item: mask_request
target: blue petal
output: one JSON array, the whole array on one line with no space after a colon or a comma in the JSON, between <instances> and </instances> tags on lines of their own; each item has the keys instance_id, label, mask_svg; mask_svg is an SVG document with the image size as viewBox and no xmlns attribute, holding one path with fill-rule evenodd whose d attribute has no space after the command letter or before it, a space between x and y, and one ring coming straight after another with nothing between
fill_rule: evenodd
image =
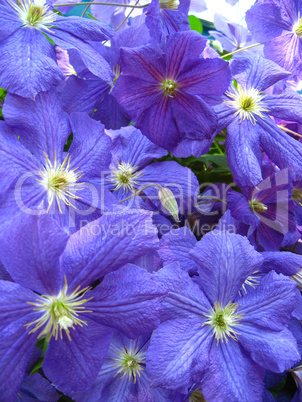
<instances>
[{"instance_id":1,"label":"blue petal","mask_svg":"<svg viewBox=\"0 0 302 402\"><path fill-rule=\"evenodd\" d=\"M238 118L229 125L227 130L226 147L227 156L230 167L234 177L235 182L242 186L246 186L257 185L262 179L261 167L262 155L260 144L259 134L257 128L251 124L248 120L244 120L240 123Z\"/></svg>"},{"instance_id":2,"label":"blue petal","mask_svg":"<svg viewBox=\"0 0 302 402\"><path fill-rule=\"evenodd\" d=\"M291 74L285 70L275 63L259 55L254 54L252 55L237 55L232 59L231 68L232 73L234 77L239 83L243 87L245 86L254 88L262 91L276 83L276 82L289 76Z\"/></svg>"},{"instance_id":3,"label":"blue petal","mask_svg":"<svg viewBox=\"0 0 302 402\"><path fill-rule=\"evenodd\" d=\"M147 252L151 251L156 248L158 240L155 231L149 212L135 211L134 210L127 213L117 211L113 214L104 215L99 219L89 223L70 237L65 250L61 258L61 264L67 277L70 288L74 289L80 285L86 286L93 281L102 277L106 274L122 266Z\"/></svg>"},{"instance_id":4,"label":"blue petal","mask_svg":"<svg viewBox=\"0 0 302 402\"><path fill-rule=\"evenodd\" d=\"M159 317L161 303L167 292L166 288L159 282L155 276L140 268L132 264L128 264L115 272L107 274L99 286L89 293L89 297L93 298L91 301L85 304L86 308L92 310L94 315L93 319L103 325L120 330L124 334L129 337L134 338L142 334L149 334L152 330L158 326L160 322Z\"/></svg>"},{"instance_id":5,"label":"blue petal","mask_svg":"<svg viewBox=\"0 0 302 402\"><path fill-rule=\"evenodd\" d=\"M47 350L43 364L43 370L48 379L53 383L55 387L67 394L76 391L82 391L86 390L90 387L97 376L106 357L110 342L111 336L113 331L109 328L101 325L93 321L91 316L86 312L87 316L83 318L87 325L77 326L70 330L71 342L63 330L63 339L51 339Z\"/></svg>"},{"instance_id":6,"label":"blue petal","mask_svg":"<svg viewBox=\"0 0 302 402\"><path fill-rule=\"evenodd\" d=\"M39 93L36 97L35 101L14 95L7 95L3 109L3 114L6 121L16 132L20 137L21 142L44 164L45 162L45 153L52 160L55 156L60 159L64 146L71 131L68 116L63 110L56 90L52 89L48 91Z\"/></svg>"},{"instance_id":7,"label":"blue petal","mask_svg":"<svg viewBox=\"0 0 302 402\"><path fill-rule=\"evenodd\" d=\"M15 281L41 294L48 294L59 293L62 278L57 269L57 262L65 247L68 237L66 233L60 228L56 222L47 215L39 217L24 214L22 218L11 227L9 238L6 233L2 233L1 240L0 258L7 270Z\"/></svg>"},{"instance_id":8,"label":"blue petal","mask_svg":"<svg viewBox=\"0 0 302 402\"><path fill-rule=\"evenodd\" d=\"M286 93L278 95L270 95L266 96L264 102L269 111L267 113L271 115L283 120L294 121L302 124L302 95L295 93Z\"/></svg>"},{"instance_id":9,"label":"blue petal","mask_svg":"<svg viewBox=\"0 0 302 402\"><path fill-rule=\"evenodd\" d=\"M10 92L25 97L29 97L34 99L38 92L49 90L53 85L57 85L65 78L55 61L55 53L51 44L41 32L35 29L27 28L23 28L16 31L10 36L0 43L0 52L2 56L0 70L0 76L1 86Z\"/></svg>"},{"instance_id":10,"label":"blue petal","mask_svg":"<svg viewBox=\"0 0 302 402\"><path fill-rule=\"evenodd\" d=\"M198 283L213 305L217 301L225 305L235 298L242 285L248 276L258 269L261 265L263 260L260 254L252 247L247 239L239 235L229 234L226 232L215 233L211 232L202 238L191 252L189 253L199 267L199 273L202 280Z\"/></svg>"}]
</instances>

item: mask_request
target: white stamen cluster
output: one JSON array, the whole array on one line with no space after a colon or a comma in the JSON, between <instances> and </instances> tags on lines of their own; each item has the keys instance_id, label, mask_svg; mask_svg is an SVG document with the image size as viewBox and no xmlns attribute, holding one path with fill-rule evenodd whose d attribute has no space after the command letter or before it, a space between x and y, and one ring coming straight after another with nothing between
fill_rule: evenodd
<instances>
[{"instance_id":1,"label":"white stamen cluster","mask_svg":"<svg viewBox=\"0 0 302 402\"><path fill-rule=\"evenodd\" d=\"M176 10L178 7L180 3L180 1L178 0L159 0L160 7L161 9L165 9Z\"/></svg>"},{"instance_id":2,"label":"white stamen cluster","mask_svg":"<svg viewBox=\"0 0 302 402\"><path fill-rule=\"evenodd\" d=\"M298 14L298 18L297 22L293 25L293 32L299 37L301 37L302 35L302 18L300 16L300 11Z\"/></svg>"},{"instance_id":3,"label":"white stamen cluster","mask_svg":"<svg viewBox=\"0 0 302 402\"><path fill-rule=\"evenodd\" d=\"M140 376L140 371L144 369L145 361L145 357L143 353L138 351L138 349L133 350L130 346L130 348L124 347L120 353L116 352L119 356L118 358L114 358L115 366L119 369L115 375L122 374L121 378L128 374L129 382L133 378L135 384L136 382L137 375Z\"/></svg>"},{"instance_id":4,"label":"white stamen cluster","mask_svg":"<svg viewBox=\"0 0 302 402\"><path fill-rule=\"evenodd\" d=\"M235 331L234 327L241 326L239 323L243 316L244 315L237 312L238 304L229 302L224 308L219 302L215 302L214 307L210 311L209 315L205 315L209 320L202 325L210 325L213 330L213 334L216 339L218 344L221 339L222 343L225 339L227 342L229 337L237 341L237 336L239 333Z\"/></svg>"},{"instance_id":5,"label":"white stamen cluster","mask_svg":"<svg viewBox=\"0 0 302 402\"><path fill-rule=\"evenodd\" d=\"M143 175L143 171L137 171L138 167L137 166L133 167L130 163L121 161L121 163L117 162L117 167L111 167L111 174L108 179L112 183L115 185L114 190L118 190L121 188L123 189L123 193L128 190L132 192L136 192L136 187L140 183L136 180Z\"/></svg>"},{"instance_id":6,"label":"white stamen cluster","mask_svg":"<svg viewBox=\"0 0 302 402\"><path fill-rule=\"evenodd\" d=\"M43 29L49 31L53 23L57 18L57 14L52 11L49 7L45 0L21 0L17 1L11 0L7 2L17 11L23 26L26 26L40 30Z\"/></svg>"},{"instance_id":7,"label":"white stamen cluster","mask_svg":"<svg viewBox=\"0 0 302 402\"><path fill-rule=\"evenodd\" d=\"M33 310L41 312L42 315L36 320L25 325L28 328L35 324L33 329L29 333L33 333L41 328L42 330L38 336L38 338L45 336L48 342L54 335L56 341L60 332L60 339L62 339L62 331L64 330L69 340L71 341L70 334L70 328L75 329L74 325L82 326L88 323L78 318L80 313L89 313L93 311L84 309L86 308L82 305L92 299L82 299L83 297L90 289L88 286L80 291L80 286L69 295L67 294L68 290L67 282L65 277L65 284L60 293L56 296L40 296L36 303L27 302L35 307Z\"/></svg>"},{"instance_id":8,"label":"white stamen cluster","mask_svg":"<svg viewBox=\"0 0 302 402\"><path fill-rule=\"evenodd\" d=\"M240 291L239 289L239 291L240 297L241 295L241 290L243 290L246 295L247 293L246 286L250 286L253 288L254 288L259 285L260 276L254 275L254 274L258 273L258 271L254 271L252 275L247 277L242 286Z\"/></svg>"},{"instance_id":9,"label":"white stamen cluster","mask_svg":"<svg viewBox=\"0 0 302 402\"><path fill-rule=\"evenodd\" d=\"M253 88L242 88L238 83L237 88L233 87L233 92L226 92L227 97L233 100L224 100L224 102L230 107L236 110L235 115L239 116L240 124L243 120L247 119L254 125L256 122L255 115L263 119L264 117L263 112L268 112L268 109L265 108L266 105L262 101L266 95L262 95L257 89Z\"/></svg>"},{"instance_id":10,"label":"white stamen cluster","mask_svg":"<svg viewBox=\"0 0 302 402\"><path fill-rule=\"evenodd\" d=\"M76 195L76 192L83 189L76 187L84 184L82 183L76 183L82 176L81 172L77 172L77 168L73 170L70 169L70 157L68 153L62 163L57 162L56 155L52 164L47 154L46 157L46 162L44 168L39 171L41 179L37 180L46 190L48 194L48 207L47 212L48 212L55 199L56 200L60 212L62 212L61 205L60 206L61 201L68 206L75 207L70 201L70 199L79 199L80 197Z\"/></svg>"}]
</instances>

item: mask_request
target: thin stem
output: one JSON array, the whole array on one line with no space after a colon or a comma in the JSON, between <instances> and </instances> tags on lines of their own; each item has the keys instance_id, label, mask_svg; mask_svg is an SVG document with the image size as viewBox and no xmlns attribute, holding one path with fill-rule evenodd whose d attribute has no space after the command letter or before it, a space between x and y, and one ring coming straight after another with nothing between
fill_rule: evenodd
<instances>
[{"instance_id":1,"label":"thin stem","mask_svg":"<svg viewBox=\"0 0 302 402\"><path fill-rule=\"evenodd\" d=\"M126 201L136 196L137 194L138 196L141 192L150 187L156 186L160 188L161 190L162 186L156 183L151 183L153 184L150 184L139 190L135 193L128 197L118 202L119 203L121 203Z\"/></svg>"},{"instance_id":2,"label":"thin stem","mask_svg":"<svg viewBox=\"0 0 302 402\"><path fill-rule=\"evenodd\" d=\"M140 0L137 0L134 6L132 6L132 8L130 12L129 13L120 24L115 30L115 32L119 30L121 26L125 23L132 13L137 6L137 4L138 4Z\"/></svg>"},{"instance_id":3,"label":"thin stem","mask_svg":"<svg viewBox=\"0 0 302 402\"><path fill-rule=\"evenodd\" d=\"M58 4L54 4L53 6L54 8L64 6L76 6L81 5L79 6L85 5L89 5L87 6L94 5L106 5L118 7L133 8L144 8L150 5L150 3L149 3L142 5L135 5L123 4L115 3L97 2L77 2L79 3L74 3Z\"/></svg>"},{"instance_id":4,"label":"thin stem","mask_svg":"<svg viewBox=\"0 0 302 402\"><path fill-rule=\"evenodd\" d=\"M227 202L226 201L219 198L215 196L203 196L199 198L196 204L197 205L201 204L200 203L199 201L201 201L203 199L212 199L215 201L213 202L219 201L225 204L226 206L227 204ZM208 203L206 202L201 202L204 203Z\"/></svg>"},{"instance_id":5,"label":"thin stem","mask_svg":"<svg viewBox=\"0 0 302 402\"><path fill-rule=\"evenodd\" d=\"M82 14L81 17L84 17L89 7L89 5L87 5Z\"/></svg>"},{"instance_id":6,"label":"thin stem","mask_svg":"<svg viewBox=\"0 0 302 402\"><path fill-rule=\"evenodd\" d=\"M226 54L222 56L221 57L221 58L225 58L229 56L242 51L247 49L252 48L263 44L259 43L255 43L257 44L250 45L246 47L244 47L230 53ZM81 4L83 4L82 2Z\"/></svg>"},{"instance_id":7,"label":"thin stem","mask_svg":"<svg viewBox=\"0 0 302 402\"><path fill-rule=\"evenodd\" d=\"M278 127L282 129L284 131L292 134L302 138L302 135L295 132L281 125L278 125Z\"/></svg>"}]
</instances>

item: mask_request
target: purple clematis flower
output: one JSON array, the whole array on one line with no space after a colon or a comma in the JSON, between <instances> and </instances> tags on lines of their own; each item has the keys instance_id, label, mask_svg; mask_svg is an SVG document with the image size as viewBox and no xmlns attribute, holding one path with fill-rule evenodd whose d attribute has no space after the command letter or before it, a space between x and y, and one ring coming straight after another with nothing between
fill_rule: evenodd
<instances>
[{"instance_id":1,"label":"purple clematis flower","mask_svg":"<svg viewBox=\"0 0 302 402\"><path fill-rule=\"evenodd\" d=\"M1 183L0 192L0 199L1 205L0 214L2 223L21 214L51 214L67 230L74 231L79 227L81 219L92 220L97 218L116 201L106 189L101 193L101 170L108 170L111 159L107 149L111 147L111 139L105 134L103 125L89 118L88 114L74 113L71 117L71 127L67 115L63 110L60 104L59 98L55 90L39 93L34 101L14 95L7 95L3 111L6 120L0 124L1 143L0 148L0 170L5 178ZM72 129L73 141L67 153L62 150Z\"/></svg>"},{"instance_id":2,"label":"purple clematis flower","mask_svg":"<svg viewBox=\"0 0 302 402\"><path fill-rule=\"evenodd\" d=\"M0 78L0 86L15 94L25 97L34 98L39 92L48 90L62 81L64 76L56 63L55 50L48 38L63 49L75 49L80 55L87 68L94 74L104 80L111 82L113 75L109 65L103 57L95 51L89 42L108 40L113 34L112 28L99 22L78 17L63 17L54 12L47 0L23 0L19 2L15 0L0 0L1 13L0 22L0 51L1 55Z\"/></svg>"},{"instance_id":3,"label":"purple clematis flower","mask_svg":"<svg viewBox=\"0 0 302 402\"><path fill-rule=\"evenodd\" d=\"M49 344L43 364L44 373L54 386L66 393L88 389L96 378L106 357L112 333L116 329L131 338L150 333L159 323L159 308L166 290L150 273L133 265L124 265L147 252L154 250L158 241L149 213L133 212L118 217L104 216L98 220L88 224L82 230L69 237L49 216L35 217L19 220L11 232L1 233L0 246L1 260L15 282L0 280L0 369L0 400L14 400L20 387L28 360L37 339L44 337ZM105 277L100 284L96 280Z\"/></svg>"},{"instance_id":4,"label":"purple clematis flower","mask_svg":"<svg viewBox=\"0 0 302 402\"><path fill-rule=\"evenodd\" d=\"M286 93L278 95L263 95L263 91L281 79L285 78L290 74L276 64L257 55L235 56L231 64L231 68L234 78L237 82L237 87L231 86L226 93L222 104L214 106L219 120L218 131L227 127L226 150L229 164L236 182L242 186L256 186L262 179L261 165L262 159L261 147L269 157L281 169L288 168L291 178L297 181L302 175L302 144L283 131L274 123L270 116L274 116L286 120L302 122L302 96L295 93Z\"/></svg>"},{"instance_id":5,"label":"purple clematis flower","mask_svg":"<svg viewBox=\"0 0 302 402\"><path fill-rule=\"evenodd\" d=\"M259 183L256 187L242 187L243 195L233 190L229 191L227 196L228 206L232 216L238 221L248 226L247 237L254 243L257 248L260 245L265 251L278 251L286 234L290 233L294 234L296 230L296 224L294 212L294 204L291 198L292 190L292 186L288 181L287 172L281 171Z\"/></svg>"},{"instance_id":6,"label":"purple clematis flower","mask_svg":"<svg viewBox=\"0 0 302 402\"><path fill-rule=\"evenodd\" d=\"M265 57L272 60L285 69L291 72L294 79L302 79L302 46L301 42L302 34L302 5L300 1L294 0L277 0L263 1L256 2L246 14L246 21L249 29L257 41L265 44L264 51Z\"/></svg>"},{"instance_id":7,"label":"purple clematis flower","mask_svg":"<svg viewBox=\"0 0 302 402\"><path fill-rule=\"evenodd\" d=\"M206 102L220 101L220 97L226 89L230 81L230 73L227 62L219 59L203 59L199 58L206 45L206 39L195 31L187 31L169 35L163 51L156 45L148 45L130 49L122 48L121 53L123 75L118 80L112 93L135 122L136 127L154 143L172 152L175 156L186 157L192 155L199 156L209 149L216 126L216 117L212 107Z\"/></svg>"},{"instance_id":8,"label":"purple clematis flower","mask_svg":"<svg viewBox=\"0 0 302 402\"><path fill-rule=\"evenodd\" d=\"M158 388L151 388L152 379L146 372L146 356L150 341L150 336L141 336L135 339L130 339L117 331L112 337L107 356L100 372L91 388L84 393L80 394L70 394L75 401L82 402L117 401L122 402L135 401L166 402L175 401L176 393Z\"/></svg>"},{"instance_id":9,"label":"purple clematis flower","mask_svg":"<svg viewBox=\"0 0 302 402\"><path fill-rule=\"evenodd\" d=\"M163 303L162 316L163 323L154 331L147 356L147 366L150 374L154 379L153 385L173 389L187 388L201 381L204 398L209 401L246 400L246 395L251 400L261 400L264 387L263 379L266 369L276 372L282 372L300 359L295 338L286 327L300 295L291 279L271 272L261 280L258 286L242 297L240 292L251 274L261 266L263 260L261 256L249 243L247 239L241 236L224 233L216 234L212 232L204 236L190 254L198 266L199 278L190 278L186 272L172 264L161 269L157 274L169 289L169 293Z\"/></svg>"},{"instance_id":10,"label":"purple clematis flower","mask_svg":"<svg viewBox=\"0 0 302 402\"><path fill-rule=\"evenodd\" d=\"M159 196L159 186L167 188L173 193L178 205L178 212L183 215L192 209L193 205L196 201L199 190L199 185L196 177L189 168L180 165L174 161L151 162L166 155L168 152L153 143L138 130L134 126L129 126L116 131L110 130L108 133L112 139L112 160L110 166L110 175L106 176L107 188L110 189L119 201L131 196L139 190L144 189L140 196L135 196L126 203L121 204L130 207L148 209L155 211L167 212L162 206ZM146 202L141 202L143 198Z\"/></svg>"},{"instance_id":11,"label":"purple clematis flower","mask_svg":"<svg viewBox=\"0 0 302 402\"><path fill-rule=\"evenodd\" d=\"M209 34L219 41L225 51L230 52L254 44L255 42L250 32L246 28L239 24L229 21L222 15L215 13L214 18L214 24L216 31L209 30ZM261 46L252 48L245 51L262 52Z\"/></svg>"},{"instance_id":12,"label":"purple clematis flower","mask_svg":"<svg viewBox=\"0 0 302 402\"><path fill-rule=\"evenodd\" d=\"M70 63L77 73L67 79L64 86L61 91L61 97L63 109L69 114L74 111L85 112L89 113L95 120L99 120L104 124L107 129L118 129L122 126L127 126L131 120L127 114L111 94L113 88L121 73L120 47L131 47L144 45L149 41L149 35L146 26L142 25L137 27L133 26L118 32L112 39L110 48L102 46L95 47L109 63L115 75L114 79L112 83L101 79L90 72L79 57L74 51L70 51ZM77 96L73 96L76 92Z\"/></svg>"}]
</instances>

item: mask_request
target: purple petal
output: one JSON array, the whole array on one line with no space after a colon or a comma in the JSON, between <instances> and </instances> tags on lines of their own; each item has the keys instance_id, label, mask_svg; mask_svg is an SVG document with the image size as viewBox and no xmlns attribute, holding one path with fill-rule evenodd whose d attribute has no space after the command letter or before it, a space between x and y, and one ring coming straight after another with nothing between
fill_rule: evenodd
<instances>
[{"instance_id":1,"label":"purple petal","mask_svg":"<svg viewBox=\"0 0 302 402\"><path fill-rule=\"evenodd\" d=\"M45 163L45 153L52 159L55 155L60 158L65 143L71 131L68 116L62 109L59 97L56 90L53 89L46 92L41 92L36 96L35 101L8 94L3 108L3 114L7 123L20 135L21 142L42 162Z\"/></svg>"},{"instance_id":2,"label":"purple petal","mask_svg":"<svg viewBox=\"0 0 302 402\"><path fill-rule=\"evenodd\" d=\"M0 41L4 40L6 38L12 34L18 29L20 28L20 19L18 15L16 10L15 10L5 1L1 1L1 5L0 26Z\"/></svg>"},{"instance_id":3,"label":"purple petal","mask_svg":"<svg viewBox=\"0 0 302 402\"><path fill-rule=\"evenodd\" d=\"M158 242L152 222L150 213L146 212L132 210L127 213L118 212L114 215L106 214L99 219L89 223L70 237L65 250L61 258L61 264L67 277L70 288L75 288L80 285L86 286L93 281L102 277L106 274L122 266L147 252L151 251L156 248Z\"/></svg>"},{"instance_id":4,"label":"purple petal","mask_svg":"<svg viewBox=\"0 0 302 402\"><path fill-rule=\"evenodd\" d=\"M244 195L237 192L233 190L230 190L227 195L227 199L229 210L231 211L231 215L236 219L248 225L253 225L251 226L257 227L260 223L260 219L256 214L252 212L248 199Z\"/></svg>"},{"instance_id":5,"label":"purple petal","mask_svg":"<svg viewBox=\"0 0 302 402\"><path fill-rule=\"evenodd\" d=\"M88 314L85 318L87 325L81 327L77 325L74 330L70 330L71 342L63 330L63 339L51 339L47 350L43 364L43 370L48 379L53 383L55 387L67 394L76 391L82 391L86 390L90 387L97 376L106 357L113 331L109 328L94 322Z\"/></svg>"},{"instance_id":6,"label":"purple petal","mask_svg":"<svg viewBox=\"0 0 302 402\"><path fill-rule=\"evenodd\" d=\"M75 49L80 55L83 61L89 70L95 75L103 80L107 82L112 82L113 74L110 66L103 56L94 49L90 44L71 34L65 31L56 30L51 32L47 32L47 36L57 45L66 50L71 49Z\"/></svg>"},{"instance_id":7,"label":"purple petal","mask_svg":"<svg viewBox=\"0 0 302 402\"><path fill-rule=\"evenodd\" d=\"M256 54L250 55L237 55L232 59L231 66L231 70L234 77L239 83L243 87L245 86L254 88L262 91L274 84L280 80L288 77L290 73L282 68L272 61L268 60L261 56Z\"/></svg>"},{"instance_id":8,"label":"purple petal","mask_svg":"<svg viewBox=\"0 0 302 402\"><path fill-rule=\"evenodd\" d=\"M47 380L37 373L26 377L23 381L21 385L21 391L20 389L21 397L21 401L28 402L33 400L28 398L28 401L25 399L28 395L33 395L37 400L51 402L53 401L56 402L60 397L53 386Z\"/></svg>"},{"instance_id":9,"label":"purple petal","mask_svg":"<svg viewBox=\"0 0 302 402\"><path fill-rule=\"evenodd\" d=\"M64 249L68 239L67 234L60 228L56 222L47 215L41 217L24 215L15 225L11 227L9 238L5 232L1 237L0 259L7 270L14 280L35 291L42 294L48 294L59 293L62 278L57 269L57 262ZM16 248L16 241L18 245Z\"/></svg>"},{"instance_id":10,"label":"purple petal","mask_svg":"<svg viewBox=\"0 0 302 402\"><path fill-rule=\"evenodd\" d=\"M268 114L269 114L283 120L294 121L302 124L302 95L295 93L286 93L278 95L269 95L265 97L265 104L269 110Z\"/></svg>"},{"instance_id":11,"label":"purple petal","mask_svg":"<svg viewBox=\"0 0 302 402\"><path fill-rule=\"evenodd\" d=\"M188 31L186 32L179 32L169 35L167 42L165 46L165 50L167 63L167 68L165 78L177 80L182 72L184 67L188 60L193 59L198 59L200 55L204 49L206 45L206 38L201 35L196 31Z\"/></svg>"},{"instance_id":12,"label":"purple petal","mask_svg":"<svg viewBox=\"0 0 302 402\"><path fill-rule=\"evenodd\" d=\"M29 97L34 99L38 92L45 91L58 84L65 78L55 61L55 53L51 44L41 32L35 29L20 28L0 43L0 52L2 56L0 70L0 77L1 85L10 92L25 97Z\"/></svg>"},{"instance_id":13,"label":"purple petal","mask_svg":"<svg viewBox=\"0 0 302 402\"><path fill-rule=\"evenodd\" d=\"M71 159L71 169L78 168L83 174L85 180L93 178L100 178L101 174L101 171L108 171L111 160L111 156L110 152L111 142L110 138L104 133L104 126L100 123L90 118L87 113L75 112L77 113L72 113L70 117L73 134L73 141L70 147L69 152Z\"/></svg>"},{"instance_id":14,"label":"purple petal","mask_svg":"<svg viewBox=\"0 0 302 402\"><path fill-rule=\"evenodd\" d=\"M153 386L160 386L171 389L178 389L184 386L188 388L192 385L194 376L200 376L203 370L207 367L209 358L209 351L213 340L207 327L203 327L198 317L189 317L165 322L153 333L147 355L147 368L148 372L153 379Z\"/></svg>"},{"instance_id":15,"label":"purple petal","mask_svg":"<svg viewBox=\"0 0 302 402\"><path fill-rule=\"evenodd\" d=\"M260 267L263 260L260 254L252 247L247 239L239 235L229 234L226 232L215 233L211 232L202 238L190 253L190 255L199 267L199 273L202 280L198 283L213 305L217 301L225 305L235 298L246 278Z\"/></svg>"},{"instance_id":16,"label":"purple petal","mask_svg":"<svg viewBox=\"0 0 302 402\"><path fill-rule=\"evenodd\" d=\"M107 274L99 286L89 293L89 297L93 298L91 301L85 304L86 308L93 310L93 319L103 325L120 330L124 334L129 337L134 338L142 334L148 334L160 324L159 317L160 307L163 297L167 292L166 288L157 280L155 276L140 268L132 264L128 264L115 272Z\"/></svg>"},{"instance_id":17,"label":"purple petal","mask_svg":"<svg viewBox=\"0 0 302 402\"><path fill-rule=\"evenodd\" d=\"M177 261L179 262L181 268L188 272L191 271L193 272L197 270L196 264L192 260L189 256L189 251L194 248L197 242L196 238L190 230L186 227L178 229L169 232L163 236L160 242L160 247L158 252L162 260L163 260L164 266Z\"/></svg>"},{"instance_id":18,"label":"purple petal","mask_svg":"<svg viewBox=\"0 0 302 402\"><path fill-rule=\"evenodd\" d=\"M206 375L202 382L202 388L203 394L206 400L237 401L261 401L264 387L263 381L265 370L258 366L246 353L240 346L238 342L231 340L228 342L219 342L218 346L214 341L211 349L210 362Z\"/></svg>"},{"instance_id":19,"label":"purple petal","mask_svg":"<svg viewBox=\"0 0 302 402\"><path fill-rule=\"evenodd\" d=\"M302 266L302 256L298 254L293 253L284 251L285 252L265 252L261 254L263 256L264 260L261 270L267 273L273 269L276 273L289 276L293 275L299 271Z\"/></svg>"},{"instance_id":20,"label":"purple petal","mask_svg":"<svg viewBox=\"0 0 302 402\"><path fill-rule=\"evenodd\" d=\"M229 165L234 176L234 180L242 186L246 186L257 185L262 179L261 167L262 155L260 144L259 134L255 126L252 125L247 119L239 122L238 118L227 127L226 149Z\"/></svg>"},{"instance_id":21,"label":"purple petal","mask_svg":"<svg viewBox=\"0 0 302 402\"><path fill-rule=\"evenodd\" d=\"M272 271L262 279L260 285L255 289L240 299L238 303L240 312L244 314L241 323L243 329L246 324L253 325L257 327L274 331L281 331L290 319L293 310L297 301L296 283L290 279L282 275L278 275Z\"/></svg>"}]
</instances>

